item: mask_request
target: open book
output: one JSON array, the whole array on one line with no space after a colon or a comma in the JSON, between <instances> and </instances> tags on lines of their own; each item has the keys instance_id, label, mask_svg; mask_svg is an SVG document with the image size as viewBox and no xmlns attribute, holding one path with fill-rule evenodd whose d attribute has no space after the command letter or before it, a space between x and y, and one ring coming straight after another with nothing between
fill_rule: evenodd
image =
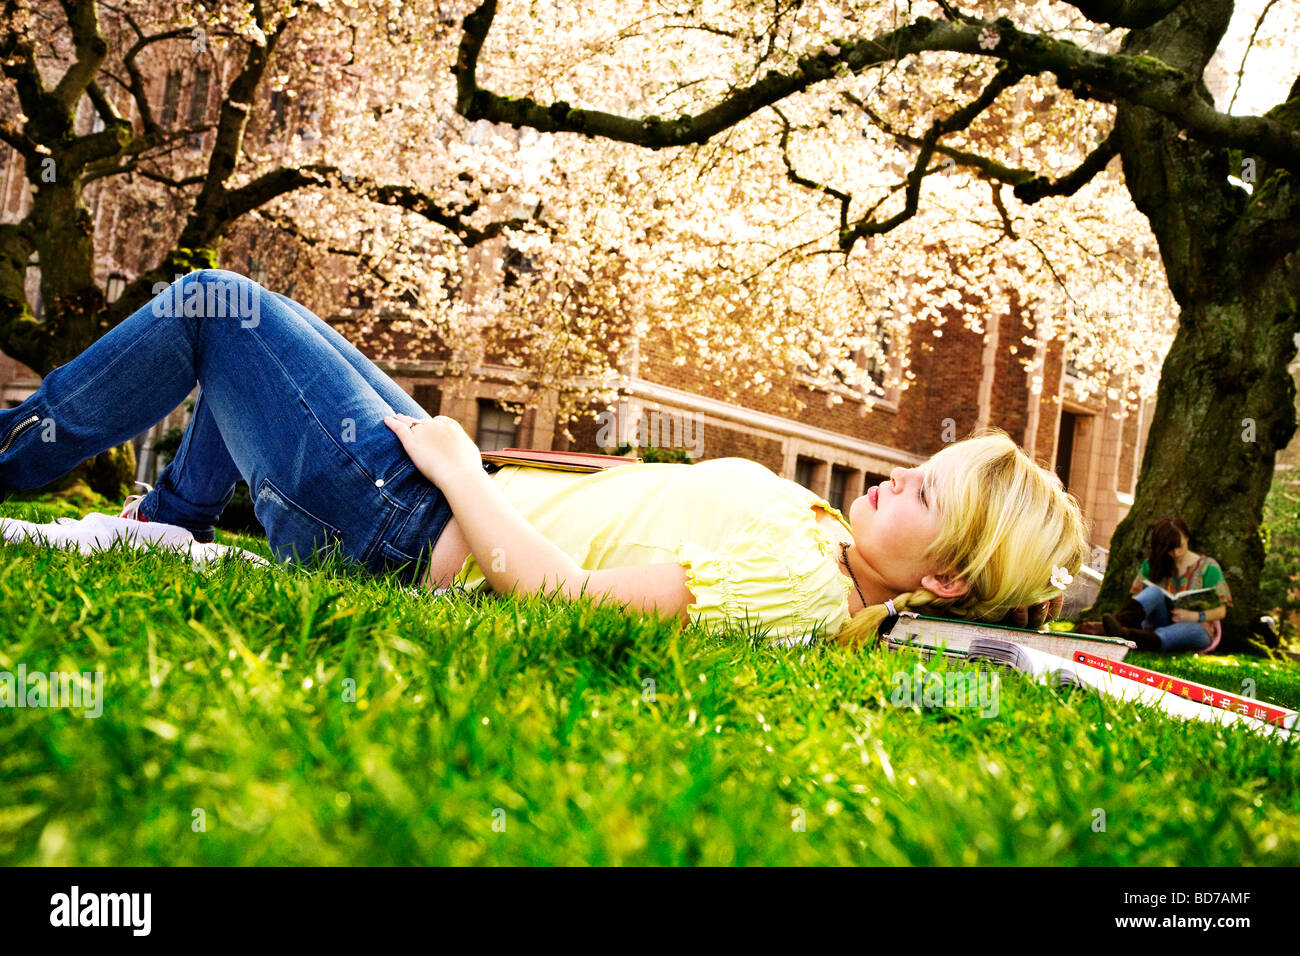
<instances>
[{"instance_id":1,"label":"open book","mask_svg":"<svg viewBox=\"0 0 1300 956\"><path fill-rule=\"evenodd\" d=\"M639 463L641 459L633 457L546 450L508 448L498 451L480 452L484 463L498 466L517 465L578 472L594 472L623 465Z\"/></svg>"},{"instance_id":2,"label":"open book","mask_svg":"<svg viewBox=\"0 0 1300 956\"><path fill-rule=\"evenodd\" d=\"M1062 686L1083 686L1115 699L1130 700L1153 706L1170 715L1185 719L1195 719L1222 724L1238 724L1266 735L1290 736L1290 731L1282 725L1180 696L1151 684L1121 676L1115 666L1097 667L1044 652L1008 641L984 638L972 641L966 655L968 660L983 660L1023 672L1038 682Z\"/></svg>"},{"instance_id":3,"label":"open book","mask_svg":"<svg viewBox=\"0 0 1300 956\"><path fill-rule=\"evenodd\" d=\"M1144 585L1157 588L1165 598L1170 610L1177 609L1196 611L1208 610L1219 606L1222 602L1214 587L1184 590L1175 594L1170 592L1147 578L1143 578Z\"/></svg>"}]
</instances>

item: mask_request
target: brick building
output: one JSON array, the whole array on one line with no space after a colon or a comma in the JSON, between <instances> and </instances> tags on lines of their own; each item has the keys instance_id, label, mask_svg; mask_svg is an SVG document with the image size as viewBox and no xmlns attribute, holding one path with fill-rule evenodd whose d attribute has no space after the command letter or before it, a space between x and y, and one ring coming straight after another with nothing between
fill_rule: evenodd
<instances>
[{"instance_id":1,"label":"brick building","mask_svg":"<svg viewBox=\"0 0 1300 956\"><path fill-rule=\"evenodd\" d=\"M693 457L743 456L757 461L843 507L898 466L913 466L981 424L1001 427L1035 459L1058 473L1091 521L1090 542L1102 549L1131 504L1154 398L1127 412L1120 401L1083 397L1061 359L1063 344L1053 341L1034 360L1043 380L1038 394L1008 345L1029 333L1014 313L980 336L956 322L947 322L942 339L909 344L910 363L916 377L908 389L892 392L869 409L866 400L845 387L819 388L803 377L785 389L737 403L714 398L708 380L690 363L675 366L670 348L655 336L636 344L623 364L625 384L613 409L591 406L589 416L568 426L575 440L567 442L556 422L551 402L534 402L517 418L499 410L499 401L513 401L522 370L481 360L465 382L442 378L439 362L376 362L431 413L455 417L484 450L512 446L592 451L611 450L616 441L603 444L596 439L610 418L629 422L628 435L640 425L660 448L686 448ZM791 396L804 404L801 412L781 412Z\"/></svg>"},{"instance_id":2,"label":"brick building","mask_svg":"<svg viewBox=\"0 0 1300 956\"><path fill-rule=\"evenodd\" d=\"M915 465L980 424L1004 428L1030 455L1058 473L1092 522L1091 542L1102 549L1130 504L1154 400L1127 414L1120 402L1082 398L1061 359L1062 343L1053 342L1034 356L1034 374L1027 374L1015 352L1023 336L1032 332L1033 317L1012 313L980 335L950 321L939 339L922 330L906 345L915 379L908 389L890 394L869 409L863 397L844 387L816 388L806 378L787 383L786 390L737 402L718 400L705 376L690 363L677 366L663 336L650 335L621 358L625 380L617 420L668 423L668 435L656 435L659 447L688 447L694 457L744 456L802 483L841 508L897 467ZM570 425L571 443L557 426L553 400L531 401L519 419L498 407L501 400L513 400L524 370L507 366L496 356L477 356L463 381L448 381L436 351L378 363L430 413L454 416L485 451L510 446L598 451L603 408ZM151 101L163 103L167 123L187 112L192 122L216 114L224 78L161 69L144 74L153 78ZM140 257L116 240L121 229L116 208L99 215L105 185L94 183L85 192L95 223L97 249L106 250L96 276L110 292L137 274ZM13 152L0 145L0 212L4 221L20 220L31 204L21 162ZM37 373L0 353L0 404L13 408L40 386ZM185 423L183 407L135 440L141 480L152 480L160 469L150 453L152 441L167 427ZM475 249L469 260L478 273L466 286L476 286L496 275L500 245ZM349 333L350 314L342 307L325 316L370 355L365 339ZM29 299L39 315L38 265L33 264L28 275ZM83 100L78 130L93 130L99 121ZM225 266L262 279L258 263L230 261ZM270 129L286 136L280 100ZM793 398L804 404L802 412L783 412ZM134 104L128 100L118 105L130 116ZM1035 374L1041 376L1041 390L1030 387Z\"/></svg>"}]
</instances>

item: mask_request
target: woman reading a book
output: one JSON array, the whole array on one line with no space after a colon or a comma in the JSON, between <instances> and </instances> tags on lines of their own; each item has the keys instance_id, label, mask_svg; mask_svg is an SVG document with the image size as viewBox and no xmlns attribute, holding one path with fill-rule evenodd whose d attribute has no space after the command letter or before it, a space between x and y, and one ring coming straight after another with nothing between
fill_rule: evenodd
<instances>
[{"instance_id":1,"label":"woman reading a book","mask_svg":"<svg viewBox=\"0 0 1300 956\"><path fill-rule=\"evenodd\" d=\"M856 646L873 638L883 620L905 609L945 607L956 615L990 620L1059 597L1089 550L1078 502L999 431L951 444L917 467L901 469L853 501L847 517L805 488L746 458L721 458L693 464L633 464L585 474L510 465L488 475L478 448L452 418L428 416L411 397L309 309L236 273L203 269L180 278L74 359L46 375L39 389L15 409L0 410L0 494L45 485L82 461L147 429L176 407L198 382L200 394L176 456L147 494L128 501L123 517L178 525L207 541L238 480L245 479L277 560L300 560L331 546L376 575L394 569L404 583L593 597L680 620L756 624L772 636L800 642L819 636Z\"/></svg>"},{"instance_id":2,"label":"woman reading a book","mask_svg":"<svg viewBox=\"0 0 1300 956\"><path fill-rule=\"evenodd\" d=\"M1221 631L1219 622L1225 617L1232 598L1221 568L1213 558L1191 551L1189 547L1190 531L1180 518L1168 515L1158 520L1151 529L1149 555L1143 562L1132 584L1130 600L1117 613L1102 616L1107 634L1132 640L1143 650L1207 652L1217 645Z\"/></svg>"}]
</instances>

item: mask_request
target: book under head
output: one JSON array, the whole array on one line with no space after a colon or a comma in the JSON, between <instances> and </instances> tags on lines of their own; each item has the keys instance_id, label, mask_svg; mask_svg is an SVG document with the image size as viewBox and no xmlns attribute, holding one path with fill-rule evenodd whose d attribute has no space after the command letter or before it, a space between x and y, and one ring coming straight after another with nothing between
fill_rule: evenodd
<instances>
[{"instance_id":1,"label":"book under head","mask_svg":"<svg viewBox=\"0 0 1300 956\"><path fill-rule=\"evenodd\" d=\"M1113 660L1120 660L1137 645L1126 639L1080 634L1072 632L1039 631L986 622L926 616L904 611L882 636L887 635L887 645L892 648L909 646L937 651L941 649L964 653L972 641L979 638L1005 639L1066 657L1076 650L1086 650Z\"/></svg>"}]
</instances>

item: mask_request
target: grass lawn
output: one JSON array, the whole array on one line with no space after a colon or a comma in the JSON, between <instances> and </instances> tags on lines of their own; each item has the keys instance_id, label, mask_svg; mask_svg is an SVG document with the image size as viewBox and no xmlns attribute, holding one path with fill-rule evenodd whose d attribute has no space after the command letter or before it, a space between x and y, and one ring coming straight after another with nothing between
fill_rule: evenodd
<instances>
[{"instance_id":1,"label":"grass lawn","mask_svg":"<svg viewBox=\"0 0 1300 956\"><path fill-rule=\"evenodd\" d=\"M997 716L984 719L977 708L893 706L896 672L912 672L918 657L823 648L761 649L744 634L709 633L593 604L423 594L336 567L269 570L234 561L205 571L167 554L106 553L93 556L0 542L0 672L104 671L102 716L88 719L72 708L0 709L0 864L156 865L325 864L760 864L1238 865L1300 864L1300 738L1285 742L1197 722L1182 723L1146 709L1001 677ZM1132 661L1234 690L1251 677L1258 697L1300 706L1300 668L1257 658L1192 658L1134 653ZM51 507L10 501L0 511L10 517L48 521ZM217 537L270 557L264 539Z\"/></svg>"}]
</instances>

